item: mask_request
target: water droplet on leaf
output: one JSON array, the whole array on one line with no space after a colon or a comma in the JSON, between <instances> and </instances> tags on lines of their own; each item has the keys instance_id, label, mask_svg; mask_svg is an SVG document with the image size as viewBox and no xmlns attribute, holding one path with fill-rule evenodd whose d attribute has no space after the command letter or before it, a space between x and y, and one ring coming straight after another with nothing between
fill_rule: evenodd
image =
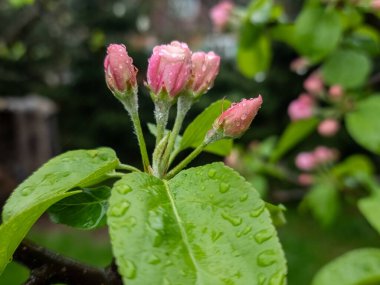
<instances>
[{"instance_id":1,"label":"water droplet on leaf","mask_svg":"<svg viewBox=\"0 0 380 285\"><path fill-rule=\"evenodd\" d=\"M124 257L121 261L121 265L119 268L121 274L129 279L134 279L136 276L136 267L133 262L125 258Z\"/></svg>"},{"instance_id":2,"label":"water droplet on leaf","mask_svg":"<svg viewBox=\"0 0 380 285\"><path fill-rule=\"evenodd\" d=\"M110 215L115 217L119 217L125 214L128 209L130 206L130 202L125 200L123 201L122 201L113 206L110 211Z\"/></svg>"},{"instance_id":3,"label":"water droplet on leaf","mask_svg":"<svg viewBox=\"0 0 380 285\"><path fill-rule=\"evenodd\" d=\"M30 194L33 190L33 188L29 186L24 187L21 191L21 194L24 196L26 196Z\"/></svg>"},{"instance_id":4,"label":"water droplet on leaf","mask_svg":"<svg viewBox=\"0 0 380 285\"><path fill-rule=\"evenodd\" d=\"M230 189L230 185L226 183L222 182L220 185L219 189L220 193L225 193Z\"/></svg>"},{"instance_id":5,"label":"water droplet on leaf","mask_svg":"<svg viewBox=\"0 0 380 285\"><path fill-rule=\"evenodd\" d=\"M246 193L241 196L240 197L240 201L243 202L247 200L249 196L248 197L248 193Z\"/></svg>"},{"instance_id":6,"label":"water droplet on leaf","mask_svg":"<svg viewBox=\"0 0 380 285\"><path fill-rule=\"evenodd\" d=\"M214 169L210 169L208 172L208 176L211 178L215 177L216 173L216 170Z\"/></svg>"},{"instance_id":7,"label":"water droplet on leaf","mask_svg":"<svg viewBox=\"0 0 380 285\"><path fill-rule=\"evenodd\" d=\"M242 218L237 216L232 216L224 212L221 215L223 219L227 220L229 222L234 226L239 226L242 222Z\"/></svg>"},{"instance_id":8,"label":"water droplet on leaf","mask_svg":"<svg viewBox=\"0 0 380 285\"><path fill-rule=\"evenodd\" d=\"M126 194L132 191L131 187L129 185L125 185L126 184L122 185L118 185L116 188L116 191L121 194L124 195L122 194Z\"/></svg>"},{"instance_id":9,"label":"water droplet on leaf","mask_svg":"<svg viewBox=\"0 0 380 285\"><path fill-rule=\"evenodd\" d=\"M257 217L262 214L265 208L265 204L263 203L262 203L261 204L250 212L250 216L253 217Z\"/></svg>"},{"instance_id":10,"label":"water droplet on leaf","mask_svg":"<svg viewBox=\"0 0 380 285\"><path fill-rule=\"evenodd\" d=\"M254 237L256 242L260 244L261 244L266 241L270 239L273 235L272 230L270 229L264 229L256 233Z\"/></svg>"},{"instance_id":11,"label":"water droplet on leaf","mask_svg":"<svg viewBox=\"0 0 380 285\"><path fill-rule=\"evenodd\" d=\"M277 261L277 255L275 251L270 249L269 249L260 253L257 258L257 262L259 266L265 267L269 266L273 264Z\"/></svg>"},{"instance_id":12,"label":"water droplet on leaf","mask_svg":"<svg viewBox=\"0 0 380 285\"><path fill-rule=\"evenodd\" d=\"M270 278L268 285L283 285L287 282L285 282L286 278L285 274L281 271L280 271L276 273Z\"/></svg>"},{"instance_id":13,"label":"water droplet on leaf","mask_svg":"<svg viewBox=\"0 0 380 285\"><path fill-rule=\"evenodd\" d=\"M157 255L151 254L148 258L148 260L147 260L149 264L156 264L160 263L161 260L160 259Z\"/></svg>"}]
</instances>

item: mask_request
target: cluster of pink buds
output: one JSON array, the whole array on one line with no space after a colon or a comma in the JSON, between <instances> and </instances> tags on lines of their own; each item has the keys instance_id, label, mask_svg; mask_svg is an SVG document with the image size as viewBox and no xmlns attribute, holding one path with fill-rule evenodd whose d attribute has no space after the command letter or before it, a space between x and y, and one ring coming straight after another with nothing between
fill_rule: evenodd
<instances>
[{"instance_id":1,"label":"cluster of pink buds","mask_svg":"<svg viewBox=\"0 0 380 285\"><path fill-rule=\"evenodd\" d=\"M315 169L319 166L335 161L338 157L338 151L335 149L330 148L323 146L319 146L310 152L302 152L297 155L295 161L296 166L301 170L306 171L311 171Z\"/></svg>"},{"instance_id":2,"label":"cluster of pink buds","mask_svg":"<svg viewBox=\"0 0 380 285\"><path fill-rule=\"evenodd\" d=\"M324 85L323 80L321 74L317 71L315 72L313 72L304 82L304 86L305 90L311 94L313 94L317 95L323 92L324 90Z\"/></svg>"},{"instance_id":3,"label":"cluster of pink buds","mask_svg":"<svg viewBox=\"0 0 380 285\"><path fill-rule=\"evenodd\" d=\"M338 120L329 118L330 119L326 119L319 123L318 128L318 133L323 136L328 137L334 136L339 130L340 128L340 124Z\"/></svg>"},{"instance_id":4,"label":"cluster of pink buds","mask_svg":"<svg viewBox=\"0 0 380 285\"><path fill-rule=\"evenodd\" d=\"M315 99L307 93L303 93L296 99L292 101L288 107L288 114L292 121L295 121L312 117L314 112L315 104Z\"/></svg>"},{"instance_id":5,"label":"cluster of pink buds","mask_svg":"<svg viewBox=\"0 0 380 285\"><path fill-rule=\"evenodd\" d=\"M218 4L211 8L210 13L210 17L214 26L216 30L220 31L224 30L227 26L231 17L234 8L234 4L230 1L226 0L218 3Z\"/></svg>"}]
</instances>

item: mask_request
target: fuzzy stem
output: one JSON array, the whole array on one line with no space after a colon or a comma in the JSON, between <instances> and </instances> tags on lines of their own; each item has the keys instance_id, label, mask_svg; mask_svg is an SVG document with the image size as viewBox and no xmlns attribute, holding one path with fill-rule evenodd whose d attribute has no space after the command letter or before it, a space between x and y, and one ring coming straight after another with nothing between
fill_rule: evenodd
<instances>
[{"instance_id":1,"label":"fuzzy stem","mask_svg":"<svg viewBox=\"0 0 380 285\"><path fill-rule=\"evenodd\" d=\"M128 112L131 118L138 141L144 169L145 172L149 172L150 166L150 164L149 159L143 134L140 121L138 112L137 93L134 94L126 97L122 102L125 108Z\"/></svg>"},{"instance_id":2,"label":"fuzzy stem","mask_svg":"<svg viewBox=\"0 0 380 285\"><path fill-rule=\"evenodd\" d=\"M191 107L193 103L193 97L189 94L184 94L178 98L176 119L174 124L173 129L170 135L168 145L165 151L161 165L165 172L169 166L170 157L173 152L173 150L177 136L178 136L182 126L184 118Z\"/></svg>"},{"instance_id":3,"label":"fuzzy stem","mask_svg":"<svg viewBox=\"0 0 380 285\"><path fill-rule=\"evenodd\" d=\"M162 139L165 133L165 129L167 124L169 113L171 106L171 104L167 102L159 100L158 99L155 103L155 112L154 112L156 123L157 128L156 139L156 148Z\"/></svg>"},{"instance_id":4,"label":"fuzzy stem","mask_svg":"<svg viewBox=\"0 0 380 285\"><path fill-rule=\"evenodd\" d=\"M126 164L119 164L119 167L118 165L117 169L129 171L134 172L141 172L140 169L137 168L133 166Z\"/></svg>"}]
</instances>

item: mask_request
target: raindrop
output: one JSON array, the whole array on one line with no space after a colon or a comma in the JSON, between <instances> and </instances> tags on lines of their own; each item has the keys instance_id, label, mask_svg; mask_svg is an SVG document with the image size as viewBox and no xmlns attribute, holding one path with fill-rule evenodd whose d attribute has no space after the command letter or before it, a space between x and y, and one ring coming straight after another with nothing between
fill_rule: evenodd
<instances>
[{"instance_id":1,"label":"raindrop","mask_svg":"<svg viewBox=\"0 0 380 285\"><path fill-rule=\"evenodd\" d=\"M247 113L243 113L241 117L241 120L245 121L243 120L247 119Z\"/></svg>"},{"instance_id":2,"label":"raindrop","mask_svg":"<svg viewBox=\"0 0 380 285\"><path fill-rule=\"evenodd\" d=\"M208 176L211 178L215 177L216 173L216 170L214 169L210 169L208 172Z\"/></svg>"},{"instance_id":3,"label":"raindrop","mask_svg":"<svg viewBox=\"0 0 380 285\"><path fill-rule=\"evenodd\" d=\"M163 281L163 285L171 285L172 283L168 280L170 279L164 278Z\"/></svg>"},{"instance_id":4,"label":"raindrop","mask_svg":"<svg viewBox=\"0 0 380 285\"><path fill-rule=\"evenodd\" d=\"M241 196L240 197L240 201L243 202L247 200L249 196L248 197L248 193L246 193Z\"/></svg>"},{"instance_id":5,"label":"raindrop","mask_svg":"<svg viewBox=\"0 0 380 285\"><path fill-rule=\"evenodd\" d=\"M220 185L219 189L220 193L224 193L228 192L229 188L230 190L230 185L226 183L222 182Z\"/></svg>"},{"instance_id":6,"label":"raindrop","mask_svg":"<svg viewBox=\"0 0 380 285\"><path fill-rule=\"evenodd\" d=\"M154 247L158 247L162 244L163 240L163 236L158 232L156 230L153 234L153 245Z\"/></svg>"},{"instance_id":7,"label":"raindrop","mask_svg":"<svg viewBox=\"0 0 380 285\"><path fill-rule=\"evenodd\" d=\"M211 238L213 242L217 241L223 234L223 232L212 231L211 234Z\"/></svg>"},{"instance_id":8,"label":"raindrop","mask_svg":"<svg viewBox=\"0 0 380 285\"><path fill-rule=\"evenodd\" d=\"M214 194L209 194L209 198L212 199L214 198Z\"/></svg>"},{"instance_id":9,"label":"raindrop","mask_svg":"<svg viewBox=\"0 0 380 285\"><path fill-rule=\"evenodd\" d=\"M110 211L110 215L115 217L119 217L125 214L128 209L130 206L130 202L125 200L123 201L122 201L113 206Z\"/></svg>"},{"instance_id":10,"label":"raindrop","mask_svg":"<svg viewBox=\"0 0 380 285\"><path fill-rule=\"evenodd\" d=\"M270 249L269 249L260 253L257 258L257 262L259 266L265 267L269 266L273 264L277 261L277 256L275 251Z\"/></svg>"},{"instance_id":11,"label":"raindrop","mask_svg":"<svg viewBox=\"0 0 380 285\"><path fill-rule=\"evenodd\" d=\"M227 220L229 222L234 226L239 226L242 222L242 218L237 216L232 216L228 214L223 212L221 215L223 219Z\"/></svg>"},{"instance_id":12,"label":"raindrop","mask_svg":"<svg viewBox=\"0 0 380 285\"><path fill-rule=\"evenodd\" d=\"M258 275L258 285L264 285L266 282L266 278L265 274L261 273Z\"/></svg>"},{"instance_id":13,"label":"raindrop","mask_svg":"<svg viewBox=\"0 0 380 285\"><path fill-rule=\"evenodd\" d=\"M34 189L30 186L28 186L24 187L21 191L21 194L24 196L26 196L30 194L33 190Z\"/></svg>"},{"instance_id":14,"label":"raindrop","mask_svg":"<svg viewBox=\"0 0 380 285\"><path fill-rule=\"evenodd\" d=\"M250 216L253 217L259 217L257 216L261 215L265 208L265 204L263 203L262 202L259 206L250 212Z\"/></svg>"},{"instance_id":15,"label":"raindrop","mask_svg":"<svg viewBox=\"0 0 380 285\"><path fill-rule=\"evenodd\" d=\"M132 191L131 187L128 185L123 184L125 185L120 185L116 186L116 191L119 193L123 195L128 193Z\"/></svg>"},{"instance_id":16,"label":"raindrop","mask_svg":"<svg viewBox=\"0 0 380 285\"><path fill-rule=\"evenodd\" d=\"M287 282L284 281L286 280L285 275L282 271L279 271L273 275L270 279L268 285L283 285Z\"/></svg>"},{"instance_id":17,"label":"raindrop","mask_svg":"<svg viewBox=\"0 0 380 285\"><path fill-rule=\"evenodd\" d=\"M122 265L120 268L121 274L129 279L134 279L136 276L136 267L133 262L125 258L124 257L121 261Z\"/></svg>"},{"instance_id":18,"label":"raindrop","mask_svg":"<svg viewBox=\"0 0 380 285\"><path fill-rule=\"evenodd\" d=\"M237 238L240 238L243 234L243 233L239 231L240 232L238 232L235 234Z\"/></svg>"},{"instance_id":19,"label":"raindrop","mask_svg":"<svg viewBox=\"0 0 380 285\"><path fill-rule=\"evenodd\" d=\"M98 150L88 150L87 153L93 158L97 156L98 154Z\"/></svg>"},{"instance_id":20,"label":"raindrop","mask_svg":"<svg viewBox=\"0 0 380 285\"><path fill-rule=\"evenodd\" d=\"M148 257L147 262L150 264L154 264L154 265L159 263L161 262L160 258L156 255L154 254L152 254Z\"/></svg>"},{"instance_id":21,"label":"raindrop","mask_svg":"<svg viewBox=\"0 0 380 285\"><path fill-rule=\"evenodd\" d=\"M270 229L264 229L256 233L254 237L256 242L260 244L261 244L266 241L270 239L273 235L272 230Z\"/></svg>"},{"instance_id":22,"label":"raindrop","mask_svg":"<svg viewBox=\"0 0 380 285\"><path fill-rule=\"evenodd\" d=\"M247 226L242 232L242 234L246 235L252 231L252 226Z\"/></svg>"}]
</instances>

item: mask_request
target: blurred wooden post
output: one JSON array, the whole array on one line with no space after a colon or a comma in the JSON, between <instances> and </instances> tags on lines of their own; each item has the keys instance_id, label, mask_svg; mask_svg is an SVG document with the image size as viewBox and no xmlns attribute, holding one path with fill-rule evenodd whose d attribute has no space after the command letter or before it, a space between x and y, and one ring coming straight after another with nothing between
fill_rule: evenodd
<instances>
[{"instance_id":1,"label":"blurred wooden post","mask_svg":"<svg viewBox=\"0 0 380 285\"><path fill-rule=\"evenodd\" d=\"M50 99L35 95L21 97L0 97L0 205L13 189L19 183L50 158L58 153L58 141L56 117L57 109L55 104Z\"/></svg>"}]
</instances>

